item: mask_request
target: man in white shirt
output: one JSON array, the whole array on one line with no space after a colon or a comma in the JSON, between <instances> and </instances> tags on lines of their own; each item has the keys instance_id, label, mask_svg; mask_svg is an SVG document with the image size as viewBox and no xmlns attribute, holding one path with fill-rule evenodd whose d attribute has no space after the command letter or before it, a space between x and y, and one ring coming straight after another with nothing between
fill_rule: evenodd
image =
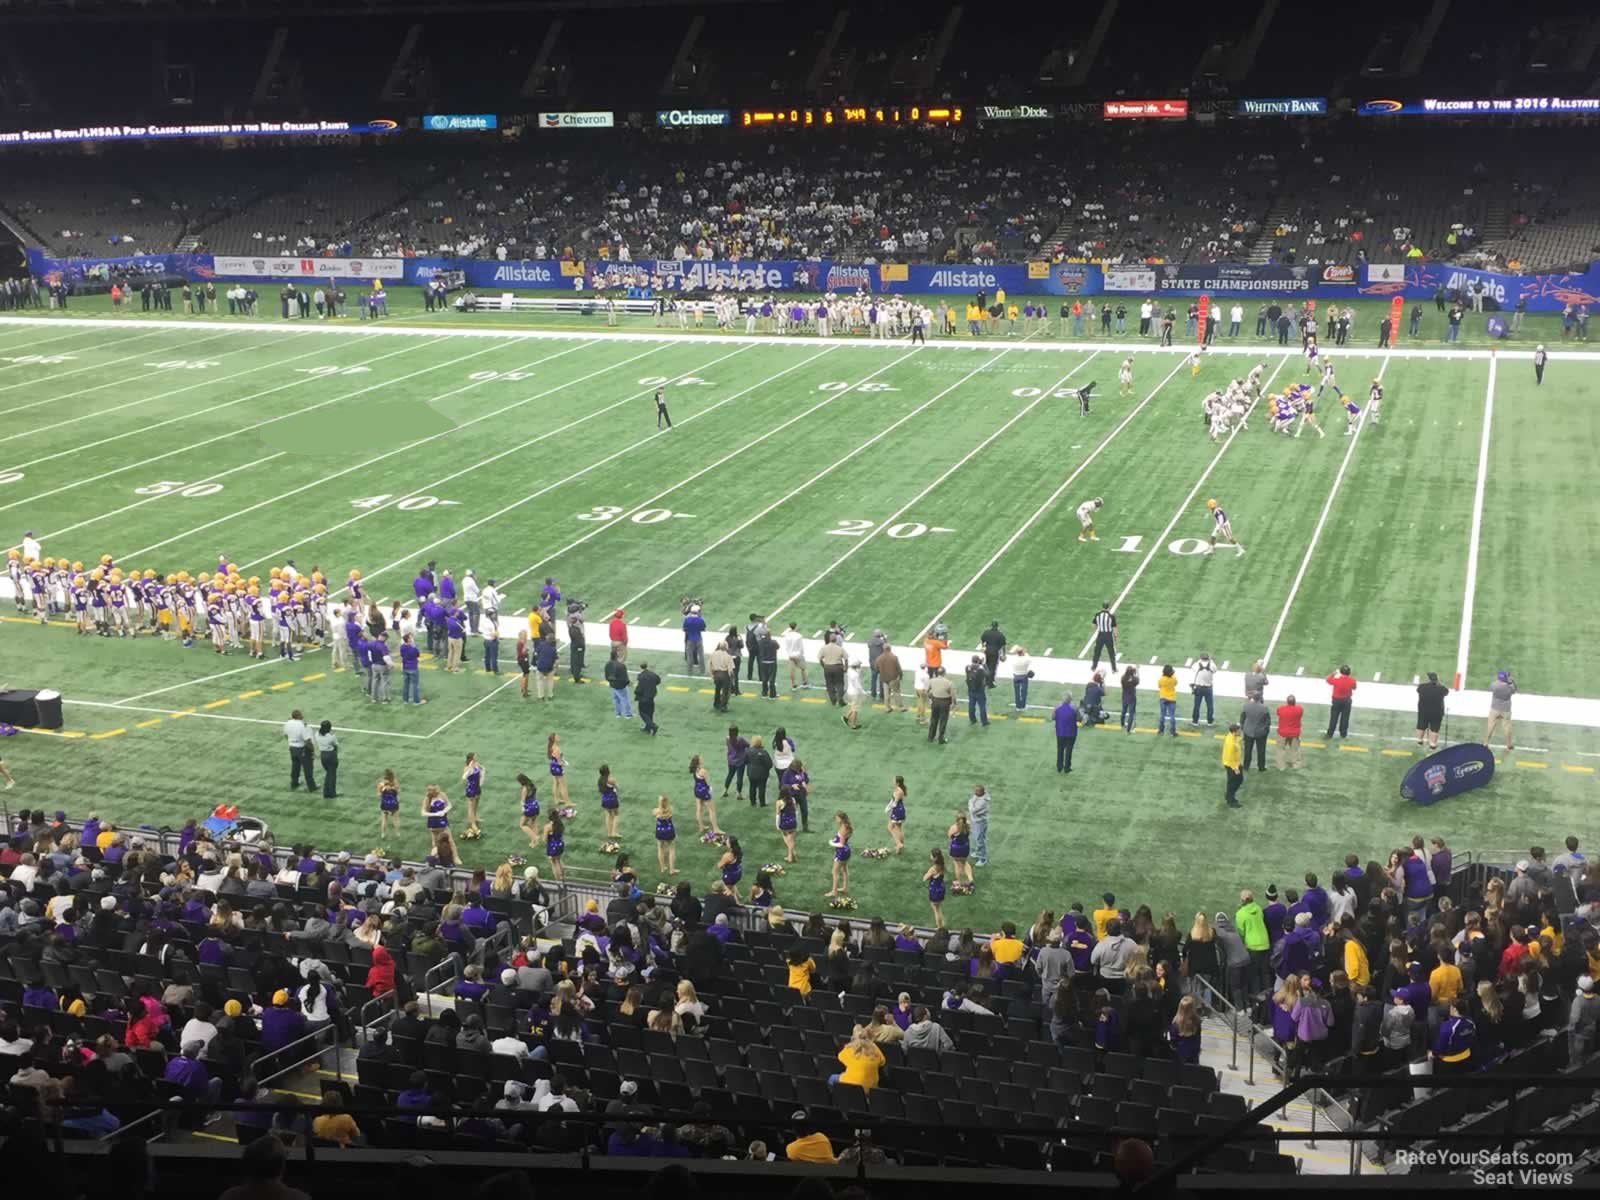
<instances>
[{"instance_id":1,"label":"man in white shirt","mask_svg":"<svg viewBox=\"0 0 1600 1200\"><path fill-rule=\"evenodd\" d=\"M796 689L796 671L799 672L800 686L810 687L804 657L804 640L795 623L791 622L786 630L781 634L779 639L782 652L788 659L791 691Z\"/></svg>"},{"instance_id":2,"label":"man in white shirt","mask_svg":"<svg viewBox=\"0 0 1600 1200\"><path fill-rule=\"evenodd\" d=\"M1214 725L1214 681L1215 667L1208 654L1202 654L1195 663L1192 680L1193 706L1191 725L1198 725L1203 702L1206 710L1206 725Z\"/></svg>"},{"instance_id":3,"label":"man in white shirt","mask_svg":"<svg viewBox=\"0 0 1600 1200\"><path fill-rule=\"evenodd\" d=\"M519 1059L523 1059L529 1056L529 1048L521 1038L511 1035L507 1035L496 1039L491 1043L491 1053L510 1056Z\"/></svg>"},{"instance_id":4,"label":"man in white shirt","mask_svg":"<svg viewBox=\"0 0 1600 1200\"><path fill-rule=\"evenodd\" d=\"M481 590L479 597L482 611L489 612L498 612L501 604L501 597L496 587L496 582L492 577Z\"/></svg>"},{"instance_id":5,"label":"man in white shirt","mask_svg":"<svg viewBox=\"0 0 1600 1200\"><path fill-rule=\"evenodd\" d=\"M1229 338L1238 337L1240 331L1243 317L1243 306L1236 301L1230 308L1229 319Z\"/></svg>"},{"instance_id":6,"label":"man in white shirt","mask_svg":"<svg viewBox=\"0 0 1600 1200\"><path fill-rule=\"evenodd\" d=\"M304 720L302 712L295 708L283 727L291 758L291 790L299 789L300 773L304 773L308 790L316 790L316 781L314 776L313 741L312 730Z\"/></svg>"},{"instance_id":7,"label":"man in white shirt","mask_svg":"<svg viewBox=\"0 0 1600 1200\"><path fill-rule=\"evenodd\" d=\"M462 582L462 596L468 617L468 634L477 632L482 608L480 587L472 570L468 569L465 573Z\"/></svg>"},{"instance_id":8,"label":"man in white shirt","mask_svg":"<svg viewBox=\"0 0 1600 1200\"><path fill-rule=\"evenodd\" d=\"M31 853L24 853L9 875L9 882L14 885L20 885L30 894L34 889L38 874L35 856Z\"/></svg>"},{"instance_id":9,"label":"man in white shirt","mask_svg":"<svg viewBox=\"0 0 1600 1200\"><path fill-rule=\"evenodd\" d=\"M39 560L42 554L42 546L35 536L32 530L28 530L24 535L21 545L24 562L28 559Z\"/></svg>"},{"instance_id":10,"label":"man in white shirt","mask_svg":"<svg viewBox=\"0 0 1600 1200\"><path fill-rule=\"evenodd\" d=\"M184 1025L180 1038L180 1045L186 1046L193 1042L199 1042L206 1046L217 1034L217 1029L210 1019L213 1011L208 1003L197 1002L194 1009L194 1016Z\"/></svg>"}]
</instances>

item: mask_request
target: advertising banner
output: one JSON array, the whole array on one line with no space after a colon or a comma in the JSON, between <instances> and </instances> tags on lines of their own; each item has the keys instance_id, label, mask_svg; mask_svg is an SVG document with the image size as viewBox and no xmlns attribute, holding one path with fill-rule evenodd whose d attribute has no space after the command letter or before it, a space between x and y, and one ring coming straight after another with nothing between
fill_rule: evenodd
<instances>
[{"instance_id":1,"label":"advertising banner","mask_svg":"<svg viewBox=\"0 0 1600 1200\"><path fill-rule=\"evenodd\" d=\"M610 111L581 111L579 112L542 112L538 114L538 128L552 130L563 129L614 128L614 113Z\"/></svg>"},{"instance_id":2,"label":"advertising banner","mask_svg":"<svg viewBox=\"0 0 1600 1200\"><path fill-rule=\"evenodd\" d=\"M191 139L213 137L299 136L339 134L385 134L394 132L400 127L396 121L388 119L375 119L366 121L265 121L199 124L100 125L30 130L0 131L0 145L54 144L169 139Z\"/></svg>"},{"instance_id":3,"label":"advertising banner","mask_svg":"<svg viewBox=\"0 0 1600 1200\"><path fill-rule=\"evenodd\" d=\"M1327 97L1300 97L1296 98L1270 98L1260 99L1242 98L1238 100L1236 111L1238 115L1253 116L1322 116L1327 114Z\"/></svg>"},{"instance_id":4,"label":"advertising banner","mask_svg":"<svg viewBox=\"0 0 1600 1200\"><path fill-rule=\"evenodd\" d=\"M660 127L726 127L732 125L732 114L730 110L712 109L671 109L656 112L656 124Z\"/></svg>"},{"instance_id":5,"label":"advertising banner","mask_svg":"<svg viewBox=\"0 0 1600 1200\"><path fill-rule=\"evenodd\" d=\"M1103 101L1103 119L1185 119L1188 115L1188 101L1184 99L1157 100Z\"/></svg>"},{"instance_id":6,"label":"advertising banner","mask_svg":"<svg viewBox=\"0 0 1600 1200\"><path fill-rule=\"evenodd\" d=\"M234 280L243 278L285 280L336 278L373 278L399 280L404 277L404 260L395 258L365 258L238 256L216 255L213 259L215 276Z\"/></svg>"},{"instance_id":7,"label":"advertising banner","mask_svg":"<svg viewBox=\"0 0 1600 1200\"><path fill-rule=\"evenodd\" d=\"M1485 745L1474 743L1461 743L1429 755L1410 767L1403 778L1400 788L1400 796L1421 806L1429 806L1442 799L1484 786L1494 778L1496 764L1493 752Z\"/></svg>"},{"instance_id":8,"label":"advertising banner","mask_svg":"<svg viewBox=\"0 0 1600 1200\"><path fill-rule=\"evenodd\" d=\"M429 131L482 131L495 130L498 126L497 117L493 114L433 114L422 117L422 129Z\"/></svg>"},{"instance_id":9,"label":"advertising banner","mask_svg":"<svg viewBox=\"0 0 1600 1200\"><path fill-rule=\"evenodd\" d=\"M1419 116L1539 116L1600 113L1600 97L1544 97L1425 98L1404 100L1390 98L1366 100L1356 107L1357 116Z\"/></svg>"},{"instance_id":10,"label":"advertising banner","mask_svg":"<svg viewBox=\"0 0 1600 1200\"><path fill-rule=\"evenodd\" d=\"M1395 266L1365 267L1359 293L1368 296L1400 295L1409 300L1429 300L1440 287L1449 296L1469 297L1474 283L1484 284L1484 307L1489 310L1513 310L1520 301L1529 312L1559 312L1569 305L1600 306L1600 270L1592 265L1583 272L1529 275L1509 275L1446 264L1425 263L1405 266L1397 277Z\"/></svg>"},{"instance_id":11,"label":"advertising banner","mask_svg":"<svg viewBox=\"0 0 1600 1200\"><path fill-rule=\"evenodd\" d=\"M977 114L980 122L1031 120L1052 120L1056 114L1051 106L1038 105L1016 104L1007 106L984 105L979 108Z\"/></svg>"},{"instance_id":12,"label":"advertising banner","mask_svg":"<svg viewBox=\"0 0 1600 1200\"><path fill-rule=\"evenodd\" d=\"M1312 293L1315 282L1320 282L1321 268L1301 266L1259 266L1239 264L1164 264L1155 268L1156 290L1160 292L1191 294L1209 292Z\"/></svg>"},{"instance_id":13,"label":"advertising banner","mask_svg":"<svg viewBox=\"0 0 1600 1200\"><path fill-rule=\"evenodd\" d=\"M1137 266L1106 265L1101 268L1105 291L1116 293L1126 292L1139 293L1153 293L1156 289L1156 272L1154 267Z\"/></svg>"},{"instance_id":14,"label":"advertising banner","mask_svg":"<svg viewBox=\"0 0 1600 1200\"><path fill-rule=\"evenodd\" d=\"M211 255L178 253L95 258L60 258L48 255L39 248L28 248L29 273L50 283L60 282L75 283L96 279L120 276L155 277L181 276L193 279L212 278L213 271Z\"/></svg>"}]
</instances>

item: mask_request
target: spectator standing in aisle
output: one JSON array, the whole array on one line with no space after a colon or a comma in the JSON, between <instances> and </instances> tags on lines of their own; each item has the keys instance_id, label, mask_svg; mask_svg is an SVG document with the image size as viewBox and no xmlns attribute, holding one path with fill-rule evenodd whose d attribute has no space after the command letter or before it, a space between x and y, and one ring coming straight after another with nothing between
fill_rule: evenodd
<instances>
[{"instance_id":1,"label":"spectator standing in aisle","mask_svg":"<svg viewBox=\"0 0 1600 1200\"><path fill-rule=\"evenodd\" d=\"M611 655L626 663L628 641L628 633L623 609L616 609L613 613L608 625L608 633ZM489 583L493 586L493 579Z\"/></svg>"},{"instance_id":2,"label":"spectator standing in aisle","mask_svg":"<svg viewBox=\"0 0 1600 1200\"><path fill-rule=\"evenodd\" d=\"M295 708L283 728L291 759L291 790L297 789L303 771L308 790L316 790L316 780L314 776L313 739L312 731L304 720L301 710Z\"/></svg>"},{"instance_id":3,"label":"spectator standing in aisle","mask_svg":"<svg viewBox=\"0 0 1600 1200\"><path fill-rule=\"evenodd\" d=\"M1422 305L1418 303L1413 306L1410 313L1408 333L1412 337L1419 336L1421 320L1424 312Z\"/></svg>"},{"instance_id":4,"label":"spectator standing in aisle","mask_svg":"<svg viewBox=\"0 0 1600 1200\"><path fill-rule=\"evenodd\" d=\"M703 639L706 624L699 605L691 605L684 616L682 624L684 643L683 653L686 671L689 675L705 673L705 665Z\"/></svg>"},{"instance_id":5,"label":"spectator standing in aisle","mask_svg":"<svg viewBox=\"0 0 1600 1200\"><path fill-rule=\"evenodd\" d=\"M542 701L552 701L559 663L557 642L553 636L542 636L533 643L536 695ZM627 672L624 666L623 673L625 678Z\"/></svg>"},{"instance_id":6,"label":"spectator standing in aisle","mask_svg":"<svg viewBox=\"0 0 1600 1200\"><path fill-rule=\"evenodd\" d=\"M844 703L844 687L847 656L842 642L828 638L818 652L818 660L822 671L827 698L830 704L836 706Z\"/></svg>"},{"instance_id":7,"label":"spectator standing in aisle","mask_svg":"<svg viewBox=\"0 0 1600 1200\"><path fill-rule=\"evenodd\" d=\"M637 704L643 732L653 736L658 732L658 726L655 720L655 707L657 695L661 682L660 676L649 668L648 662L641 662L639 671L634 680L634 697Z\"/></svg>"},{"instance_id":8,"label":"spectator standing in aisle","mask_svg":"<svg viewBox=\"0 0 1600 1200\"><path fill-rule=\"evenodd\" d=\"M763 624L755 655L758 659L761 695L766 698L777 698L776 683L779 649L778 641Z\"/></svg>"},{"instance_id":9,"label":"spectator standing in aisle","mask_svg":"<svg viewBox=\"0 0 1600 1200\"><path fill-rule=\"evenodd\" d=\"M1332 690L1329 720L1326 737L1330 739L1334 736L1336 728L1340 738L1347 738L1353 693L1358 685L1348 664L1341 666L1327 677L1326 681Z\"/></svg>"},{"instance_id":10,"label":"spectator standing in aisle","mask_svg":"<svg viewBox=\"0 0 1600 1200\"><path fill-rule=\"evenodd\" d=\"M615 717L619 719L629 718L633 715L628 693L630 678L620 650L614 650L606 665L604 674L612 695Z\"/></svg>"},{"instance_id":11,"label":"spectator standing in aisle","mask_svg":"<svg viewBox=\"0 0 1600 1200\"><path fill-rule=\"evenodd\" d=\"M1282 705L1277 708L1278 734L1275 752L1275 765L1280 769L1296 769L1303 765L1301 740L1304 709L1297 703L1294 694L1289 694Z\"/></svg>"},{"instance_id":12,"label":"spectator standing in aisle","mask_svg":"<svg viewBox=\"0 0 1600 1200\"><path fill-rule=\"evenodd\" d=\"M1013 682L1014 698L1014 706L1019 713L1026 709L1029 689L1029 682L1034 676L1030 658L1027 654L1024 647L1019 644L1014 646L1009 665Z\"/></svg>"},{"instance_id":13,"label":"spectator standing in aisle","mask_svg":"<svg viewBox=\"0 0 1600 1200\"><path fill-rule=\"evenodd\" d=\"M804 640L795 622L791 622L780 638L782 652L788 661L791 692L800 687L810 688L804 654ZM799 682L795 681L798 672Z\"/></svg>"},{"instance_id":14,"label":"spectator standing in aisle","mask_svg":"<svg viewBox=\"0 0 1600 1200\"><path fill-rule=\"evenodd\" d=\"M719 642L709 657L708 663L713 682L713 703L714 711L725 714L731 701L734 660L727 648L725 642Z\"/></svg>"},{"instance_id":15,"label":"spectator standing in aisle","mask_svg":"<svg viewBox=\"0 0 1600 1200\"><path fill-rule=\"evenodd\" d=\"M1168 731L1172 737L1177 738L1176 722L1178 682L1176 676L1175 669L1171 664L1163 665L1162 673L1158 678L1158 724L1156 733L1159 738L1164 728Z\"/></svg>"},{"instance_id":16,"label":"spectator standing in aisle","mask_svg":"<svg viewBox=\"0 0 1600 1200\"><path fill-rule=\"evenodd\" d=\"M885 638L883 651L872 662L872 677L879 690L887 711L891 713L904 710L902 699L902 689L903 669L892 647Z\"/></svg>"},{"instance_id":17,"label":"spectator standing in aisle","mask_svg":"<svg viewBox=\"0 0 1600 1200\"><path fill-rule=\"evenodd\" d=\"M1229 319L1230 320L1228 335L1231 339L1239 336L1241 329L1244 312L1243 306L1236 300L1230 308Z\"/></svg>"},{"instance_id":18,"label":"spectator standing in aisle","mask_svg":"<svg viewBox=\"0 0 1600 1200\"><path fill-rule=\"evenodd\" d=\"M1244 702L1239 722L1244 743L1242 769L1249 770L1253 754L1259 771L1266 771L1266 745L1271 729L1272 716L1262 700L1250 695Z\"/></svg>"},{"instance_id":19,"label":"spectator standing in aisle","mask_svg":"<svg viewBox=\"0 0 1600 1200\"><path fill-rule=\"evenodd\" d=\"M567 620L569 639L569 659L572 682L577 683L582 682L586 653L586 633L585 624L580 610L569 610Z\"/></svg>"},{"instance_id":20,"label":"spectator standing in aisle","mask_svg":"<svg viewBox=\"0 0 1600 1200\"><path fill-rule=\"evenodd\" d=\"M480 616L474 624L481 634L483 646L483 668L486 673L498 674L499 633L497 615L490 613Z\"/></svg>"},{"instance_id":21,"label":"spectator standing in aisle","mask_svg":"<svg viewBox=\"0 0 1600 1200\"><path fill-rule=\"evenodd\" d=\"M979 637L983 652L983 661L986 672L986 686L993 687L999 662L1007 644L1006 635L1000 630L998 622L994 620L989 628Z\"/></svg>"},{"instance_id":22,"label":"spectator standing in aisle","mask_svg":"<svg viewBox=\"0 0 1600 1200\"><path fill-rule=\"evenodd\" d=\"M1079 716L1070 694L1066 694L1053 712L1053 719L1056 738L1056 769L1058 773L1071 773L1073 752L1078 729Z\"/></svg>"},{"instance_id":23,"label":"spectator standing in aisle","mask_svg":"<svg viewBox=\"0 0 1600 1200\"><path fill-rule=\"evenodd\" d=\"M965 671L969 724L980 724L986 728L989 724L987 710L987 689L990 677L983 656L974 655Z\"/></svg>"},{"instance_id":24,"label":"spectator standing in aisle","mask_svg":"<svg viewBox=\"0 0 1600 1200\"><path fill-rule=\"evenodd\" d=\"M875 627L868 641L867 658L869 674L871 699L876 702L882 700L882 689L878 661L889 646L889 642L882 630Z\"/></svg>"}]
</instances>

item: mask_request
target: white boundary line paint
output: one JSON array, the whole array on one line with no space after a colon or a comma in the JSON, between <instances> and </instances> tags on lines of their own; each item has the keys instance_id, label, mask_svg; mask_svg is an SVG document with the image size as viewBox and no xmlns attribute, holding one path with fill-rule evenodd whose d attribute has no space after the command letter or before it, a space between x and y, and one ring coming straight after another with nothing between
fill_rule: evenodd
<instances>
[{"instance_id":1,"label":"white boundary line paint","mask_svg":"<svg viewBox=\"0 0 1600 1200\"><path fill-rule=\"evenodd\" d=\"M98 363L89 363L56 373L48 377L48 382L53 383L60 379L88 371L103 369L131 361L142 356L146 351ZM84 348L98 351L151 336L151 331L144 331L130 336L94 345ZM0 385L0 393L45 382L41 380L29 379Z\"/></svg>"},{"instance_id":2,"label":"white boundary line paint","mask_svg":"<svg viewBox=\"0 0 1600 1200\"><path fill-rule=\"evenodd\" d=\"M730 461L776 434L830 405L886 371L908 360L919 352L915 348L842 389L828 393L826 398L750 440L679 481L600 524L594 529L503 580L501 586L507 587L547 563L565 554L611 528L619 526L636 513L657 504L660 500ZM805 365L806 360L795 367Z\"/></svg>"},{"instance_id":3,"label":"white boundary line paint","mask_svg":"<svg viewBox=\"0 0 1600 1200\"><path fill-rule=\"evenodd\" d=\"M463 362L496 348L489 346L449 360L432 364L392 379L321 401L244 426L135 462L125 464L93 476L83 478L0 506L1 511L36 502L49 496L207 446L285 420L318 410L331 404L383 388L390 387L416 376ZM195 414L184 414L152 425L20 464L24 468L53 459L68 456L105 443L140 434L171 423L190 419ZM234 405L302 385L320 377L307 376L306 379L292 381L228 403ZM369 364L406 352L401 350L367 360Z\"/></svg>"},{"instance_id":4,"label":"white boundary line paint","mask_svg":"<svg viewBox=\"0 0 1600 1200\"><path fill-rule=\"evenodd\" d=\"M273 719L244 717L191 710L178 710L131 705L123 702L113 703L73 699L66 701L68 707L74 706L160 714L176 719L203 719L267 725L281 728L283 722ZM367 729L340 724L336 726L337 732L414 740L426 740L432 735Z\"/></svg>"},{"instance_id":5,"label":"white boundary line paint","mask_svg":"<svg viewBox=\"0 0 1600 1200\"><path fill-rule=\"evenodd\" d=\"M1056 381L936 477L918 493L860 537L843 553L791 596L768 610L767 620L775 618L819 583L939 486L977 455L1054 394L1078 371L1087 366L1096 355L1092 354ZM990 364L983 364L939 393L936 399L953 390L985 369Z\"/></svg>"},{"instance_id":6,"label":"white boundary line paint","mask_svg":"<svg viewBox=\"0 0 1600 1200\"><path fill-rule=\"evenodd\" d=\"M11 327L0 332L0 336L8 338L21 331L25 335L15 343L8 341L0 343L0 350L30 354L39 353L37 348L86 335L93 331L84 329L74 329L54 337L32 341L20 327L23 322L13 320ZM12 363L0 365L0 371L11 370L21 366L36 365ZM93 343L87 343L84 349L94 349Z\"/></svg>"},{"instance_id":7,"label":"white boundary line paint","mask_svg":"<svg viewBox=\"0 0 1600 1200\"><path fill-rule=\"evenodd\" d=\"M1165 547L1167 538L1186 513L1197 495L1241 430L1236 426L1215 454L1169 522L1155 540L1127 583L1112 603L1111 608L1114 613L1125 600L1159 551ZM1263 385L1260 393L1246 412L1245 419L1252 414L1284 366L1295 357L1285 353ZM1091 635L1079 656L1086 657L1092 652L1096 638Z\"/></svg>"},{"instance_id":8,"label":"white boundary line paint","mask_svg":"<svg viewBox=\"0 0 1600 1200\"><path fill-rule=\"evenodd\" d=\"M903 416L761 510L725 533L703 549L648 585L644 589L611 608L627 609L681 572L689 567L821 480L891 433L929 408L947 393L941 392ZM1009 348L977 369L987 370L1008 352Z\"/></svg>"},{"instance_id":9,"label":"white boundary line paint","mask_svg":"<svg viewBox=\"0 0 1600 1200\"><path fill-rule=\"evenodd\" d=\"M579 426L625 405L635 403L639 397L653 395L654 385L640 390L630 391L626 397L479 461L405 493L399 494L384 504L347 519L298 541L270 552L241 566L245 568L266 562L291 549L335 532L381 512L388 511L414 496L431 494L433 489ZM513 408L587 380L611 368L604 369L548 389L544 392L492 413L476 418L456 428L462 428L501 414ZM748 347L740 347L690 371L679 373L671 378L674 383L693 376L744 352ZM624 366L656 351L651 349L622 361L615 366ZM591 467L578 474L586 473Z\"/></svg>"},{"instance_id":10,"label":"white boundary line paint","mask_svg":"<svg viewBox=\"0 0 1600 1200\"><path fill-rule=\"evenodd\" d=\"M1473 502L1460 630L1454 686L1457 691L1464 686L1468 678L1469 654L1475 604L1475 593L1479 561L1481 532L1494 410L1494 396L1497 374L1497 358L1490 356L1483 415L1483 421Z\"/></svg>"},{"instance_id":11,"label":"white boundary line paint","mask_svg":"<svg viewBox=\"0 0 1600 1200\"><path fill-rule=\"evenodd\" d=\"M391 449L364 461L317 478L252 505L231 511L219 517L140 549L123 553L122 558L136 556L166 546L311 489L407 451L429 443L496 416L560 389L556 387L542 392L423 438ZM457 395L493 381L486 379L473 381L429 398L430 403ZM580 345L535 360L512 370L525 370L584 348ZM568 386L645 356L641 354L570 381L562 386ZM255 565L264 559L256 559L244 566Z\"/></svg>"},{"instance_id":12,"label":"white boundary line paint","mask_svg":"<svg viewBox=\"0 0 1600 1200\"><path fill-rule=\"evenodd\" d=\"M925 624L913 638L913 642L920 642L929 630L957 604L983 577L988 571L1033 524L1050 509L1066 490L1140 412L1144 410L1184 365L1184 359L1180 358L1171 371L1108 433L1059 486L1001 545L968 581Z\"/></svg>"},{"instance_id":13,"label":"white boundary line paint","mask_svg":"<svg viewBox=\"0 0 1600 1200\"><path fill-rule=\"evenodd\" d=\"M280 366L297 358L286 359L274 358L270 363L221 376L209 377L185 388L159 392L155 395L130 401L41 427L21 431L0 440L8 441L85 420L99 418L124 409L166 398L180 390L191 390L202 383L213 385L257 371ZM60 395L55 395L0 411L0 417L42 406L91 394L109 387L121 387L172 373L169 369L160 368L126 379L117 379ZM268 349L295 340L292 336L279 343L268 343L217 352L218 360L227 355ZM38 385L54 384L55 377L32 381Z\"/></svg>"},{"instance_id":14,"label":"white boundary line paint","mask_svg":"<svg viewBox=\"0 0 1600 1200\"><path fill-rule=\"evenodd\" d=\"M45 538L58 537L103 520L120 515L158 500L173 493L165 492L146 497L117 509L78 521L73 524L41 535ZM280 451L209 475L188 485L192 486L216 481L274 460L284 455L287 451Z\"/></svg>"},{"instance_id":15,"label":"white boundary line paint","mask_svg":"<svg viewBox=\"0 0 1600 1200\"><path fill-rule=\"evenodd\" d=\"M1291 609L1344 479L1349 464L1362 434L1368 423L1368 415L1364 410L1336 474L1283 607L1261 659L1264 670L1268 668ZM1386 372L1389 360L1385 359L1377 375L1380 382Z\"/></svg>"},{"instance_id":16,"label":"white boundary line paint","mask_svg":"<svg viewBox=\"0 0 1600 1200\"><path fill-rule=\"evenodd\" d=\"M324 336L422 338L482 338L508 340L570 340L632 342L701 342L723 344L834 346L903 349L909 344L901 339L786 337L779 335L699 334L665 330L601 332L547 330L512 327L402 326L380 322L364 326L316 326L302 332ZM1010 348L1030 353L1137 353L1147 355L1187 355L1191 349L1186 343L1164 348L1145 341L1100 343L1084 342L1016 342ZM1398 347L1381 350L1340 347L1341 358L1487 360L1493 352L1505 359L1531 360L1533 351L1470 349L1451 350ZM933 339L923 347L928 351L994 353L993 339ZM1244 356L1259 359L1277 351L1276 343L1259 344L1252 341L1239 346L1212 345L1206 357ZM97 318L55 318L51 325L71 322L81 328L126 329L128 322ZM232 324L229 330L270 333L284 330L281 324L257 321ZM1563 350L1558 357L1564 361L1600 360L1600 351ZM42 318L0 316L0 326L37 323ZM193 327L174 322L160 331L180 333Z\"/></svg>"},{"instance_id":17,"label":"white boundary line paint","mask_svg":"<svg viewBox=\"0 0 1600 1200\"><path fill-rule=\"evenodd\" d=\"M175 684L137 694L115 702L118 705L127 705L136 701L232 676L245 672L263 668L286 665L290 660L279 657L260 660L232 669L188 680ZM293 661L300 661L299 657Z\"/></svg>"},{"instance_id":18,"label":"white boundary line paint","mask_svg":"<svg viewBox=\"0 0 1600 1200\"><path fill-rule=\"evenodd\" d=\"M426 735L412 735L420 736L430 739L442 733L457 721L496 696L510 686L519 681L520 676L513 672L510 677L483 696L447 720L442 724Z\"/></svg>"}]
</instances>

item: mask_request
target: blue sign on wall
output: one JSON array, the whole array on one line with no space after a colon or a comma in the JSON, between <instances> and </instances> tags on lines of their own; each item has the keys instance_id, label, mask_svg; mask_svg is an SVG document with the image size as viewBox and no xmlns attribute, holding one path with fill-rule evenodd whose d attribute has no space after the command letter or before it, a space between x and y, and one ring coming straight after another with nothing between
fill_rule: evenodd
<instances>
[{"instance_id":1,"label":"blue sign on wall","mask_svg":"<svg viewBox=\"0 0 1600 1200\"><path fill-rule=\"evenodd\" d=\"M1242 98L1238 100L1236 111L1239 115L1254 116L1321 116L1327 113L1327 97L1300 97L1296 98L1270 98L1260 99Z\"/></svg>"},{"instance_id":2,"label":"blue sign on wall","mask_svg":"<svg viewBox=\"0 0 1600 1200\"><path fill-rule=\"evenodd\" d=\"M497 126L497 117L493 114L430 114L422 117L422 129L429 131L480 131L495 130Z\"/></svg>"}]
</instances>

